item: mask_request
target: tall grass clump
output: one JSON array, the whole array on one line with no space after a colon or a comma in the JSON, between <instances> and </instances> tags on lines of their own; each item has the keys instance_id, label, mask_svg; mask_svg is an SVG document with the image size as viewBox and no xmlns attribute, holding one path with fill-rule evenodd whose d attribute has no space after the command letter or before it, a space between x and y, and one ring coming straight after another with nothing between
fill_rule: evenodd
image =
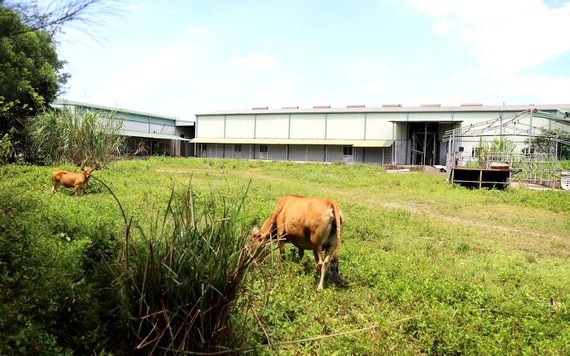
<instances>
[{"instance_id":1,"label":"tall grass clump","mask_svg":"<svg viewBox=\"0 0 570 356\"><path fill-rule=\"evenodd\" d=\"M41 114L31 120L29 127L30 151L30 158L35 161L50 164L73 163L77 165L86 163L93 165L97 163L103 164L109 162L115 154L119 154L124 144L124 139L120 134L123 125L121 120L116 120L104 113L91 111L79 112L67 110L53 110Z\"/></svg>"},{"instance_id":2,"label":"tall grass clump","mask_svg":"<svg viewBox=\"0 0 570 356\"><path fill-rule=\"evenodd\" d=\"M221 344L229 348L236 341L231 338L230 316L236 300L244 288L244 278L259 252L251 253L248 247L250 235L242 217L245 196L239 201L228 201L213 194L204 195L194 192L190 186L184 193L178 193L173 189L167 208L163 216L157 215L150 227L137 226L138 237L128 236L120 262L121 280L131 307L131 343L137 351L150 352L216 351Z\"/></svg>"}]
</instances>

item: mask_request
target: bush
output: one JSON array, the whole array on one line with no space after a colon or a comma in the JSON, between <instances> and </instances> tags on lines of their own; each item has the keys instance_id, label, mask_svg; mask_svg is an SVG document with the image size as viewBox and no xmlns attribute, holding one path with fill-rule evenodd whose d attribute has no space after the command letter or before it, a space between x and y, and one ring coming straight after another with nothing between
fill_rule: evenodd
<instances>
[{"instance_id":1,"label":"bush","mask_svg":"<svg viewBox=\"0 0 570 356\"><path fill-rule=\"evenodd\" d=\"M58 215L42 204L30 194L16 196L0 194L0 204L2 211L0 218L0 322L0 354L27 354L31 353L50 354L78 353L85 354L101 349L101 343L109 332L107 325L108 321L107 299L101 298L99 291L104 290L106 281L100 278L101 274L94 269L88 270L86 266L103 266L100 252L90 256L86 252L90 250L93 241L113 239L109 229L84 229L80 227L64 229L76 223L65 217L62 224ZM98 246L97 251L105 251Z\"/></svg>"},{"instance_id":2,"label":"bush","mask_svg":"<svg viewBox=\"0 0 570 356\"><path fill-rule=\"evenodd\" d=\"M173 191L164 216L156 218L148 229L137 223L139 238L127 235L127 242L117 265L118 278L121 282L130 306L132 332L129 344L146 353L160 352L211 351L217 346L232 344L230 316L236 300L243 288L243 280L259 252L251 253L248 247L250 232L244 228L241 213L245 197L240 201L228 201L224 198L217 198L213 192L209 195L201 195L190 188L183 194Z\"/></svg>"},{"instance_id":3,"label":"bush","mask_svg":"<svg viewBox=\"0 0 570 356\"><path fill-rule=\"evenodd\" d=\"M73 163L77 165L88 164L93 166L97 163L104 164L110 161L113 155L119 153L125 139L119 135L122 128L122 122L106 117L104 113L87 111L80 113L64 109L47 112L37 116L31 121L29 129L29 137L31 141L29 156L33 161L48 164Z\"/></svg>"}]
</instances>

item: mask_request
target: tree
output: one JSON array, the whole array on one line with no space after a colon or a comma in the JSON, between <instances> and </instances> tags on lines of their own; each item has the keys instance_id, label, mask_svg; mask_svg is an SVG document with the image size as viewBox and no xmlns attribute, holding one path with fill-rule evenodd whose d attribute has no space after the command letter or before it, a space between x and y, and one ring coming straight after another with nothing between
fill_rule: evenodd
<instances>
[{"instance_id":1,"label":"tree","mask_svg":"<svg viewBox=\"0 0 570 356\"><path fill-rule=\"evenodd\" d=\"M535 136L531 139L524 140L527 145L530 143L530 147L532 148L531 153L536 153L557 154L557 159L566 159L570 158L570 146L568 143L570 140L570 132L559 129L545 129L540 136ZM528 147L524 150L528 151Z\"/></svg>"},{"instance_id":2,"label":"tree","mask_svg":"<svg viewBox=\"0 0 570 356\"><path fill-rule=\"evenodd\" d=\"M73 21L88 22L88 17L84 16L87 9L105 0L70 0L66 2L49 1L46 7L40 8L37 1L12 1L0 0L0 137L5 137L8 131L13 130L15 142L24 142L23 136L27 118L35 116L46 108L61 92L70 75L63 71L65 62L57 57L55 35L61 32L63 24ZM18 145L12 145L16 150Z\"/></svg>"},{"instance_id":3,"label":"tree","mask_svg":"<svg viewBox=\"0 0 570 356\"><path fill-rule=\"evenodd\" d=\"M39 6L37 1L25 1L11 0L13 1L0 0L0 7L6 7L21 15L21 23L27 26L27 30L16 26L10 31L10 35L15 35L30 31L44 31L53 36L62 31L62 26L67 23L75 21L85 22L89 22L89 17L85 16L87 12L86 10L93 8L97 4L106 2L103 0L73 0L44 2L45 6L43 8Z\"/></svg>"},{"instance_id":4,"label":"tree","mask_svg":"<svg viewBox=\"0 0 570 356\"><path fill-rule=\"evenodd\" d=\"M61 73L64 63L58 59L55 46L50 35L44 31L30 31L28 26L21 24L21 16L9 8L1 7L0 13L0 133L5 133L13 126L19 132L22 125L21 119L34 115L55 99L58 92L59 85L65 83L67 77Z\"/></svg>"}]
</instances>

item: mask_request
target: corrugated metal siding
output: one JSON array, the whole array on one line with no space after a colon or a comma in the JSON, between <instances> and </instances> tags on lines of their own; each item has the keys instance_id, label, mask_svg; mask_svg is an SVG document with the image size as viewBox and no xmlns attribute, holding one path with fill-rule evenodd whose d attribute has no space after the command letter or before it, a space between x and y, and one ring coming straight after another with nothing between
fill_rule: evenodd
<instances>
[{"instance_id":1,"label":"corrugated metal siding","mask_svg":"<svg viewBox=\"0 0 570 356\"><path fill-rule=\"evenodd\" d=\"M439 112L433 113L426 112L422 113L409 113L407 116L407 121L414 122L431 122L452 121L453 116L452 113L444 112Z\"/></svg>"},{"instance_id":2,"label":"corrugated metal siding","mask_svg":"<svg viewBox=\"0 0 570 356\"><path fill-rule=\"evenodd\" d=\"M325 118L326 114L296 114L291 116L290 134L290 138L295 139L325 139Z\"/></svg>"},{"instance_id":3,"label":"corrugated metal siding","mask_svg":"<svg viewBox=\"0 0 570 356\"><path fill-rule=\"evenodd\" d=\"M256 138L270 138L285 139L289 138L289 115L266 115L258 115L256 118Z\"/></svg>"},{"instance_id":4,"label":"corrugated metal siding","mask_svg":"<svg viewBox=\"0 0 570 356\"><path fill-rule=\"evenodd\" d=\"M174 135L176 130L174 126L170 126L162 125L151 124L150 126L147 126L149 130L148 132L152 133L156 133Z\"/></svg>"},{"instance_id":5,"label":"corrugated metal siding","mask_svg":"<svg viewBox=\"0 0 570 356\"><path fill-rule=\"evenodd\" d=\"M225 119L223 115L219 116L210 116L197 119L196 126L196 133L197 137L214 138L224 137L224 125Z\"/></svg>"},{"instance_id":6,"label":"corrugated metal siding","mask_svg":"<svg viewBox=\"0 0 570 356\"><path fill-rule=\"evenodd\" d=\"M363 162L366 163L387 163L383 161L384 158L384 161L388 160L387 162L390 162L391 156L391 150L387 149L375 148L366 148L363 150L361 150L364 157Z\"/></svg>"},{"instance_id":7,"label":"corrugated metal siding","mask_svg":"<svg viewBox=\"0 0 570 356\"><path fill-rule=\"evenodd\" d=\"M501 113L493 112L462 112L458 113L454 113L454 122L461 122L461 126L467 126L484 121L490 120L498 117ZM508 113L507 115L512 115L512 113Z\"/></svg>"},{"instance_id":8,"label":"corrugated metal siding","mask_svg":"<svg viewBox=\"0 0 570 356\"><path fill-rule=\"evenodd\" d=\"M148 132L149 125L146 123L130 121L123 121L123 126L124 130L130 130L135 131Z\"/></svg>"},{"instance_id":9,"label":"corrugated metal siding","mask_svg":"<svg viewBox=\"0 0 570 356\"><path fill-rule=\"evenodd\" d=\"M289 160L294 161L306 161L306 146L301 146L291 145L293 146L289 146Z\"/></svg>"},{"instance_id":10,"label":"corrugated metal siding","mask_svg":"<svg viewBox=\"0 0 570 356\"><path fill-rule=\"evenodd\" d=\"M344 158L343 153L343 146L327 146L326 149L327 152L326 157L327 162L342 162Z\"/></svg>"},{"instance_id":11,"label":"corrugated metal siding","mask_svg":"<svg viewBox=\"0 0 570 356\"><path fill-rule=\"evenodd\" d=\"M366 118L366 139L394 139L393 134L393 127L394 123L391 121L398 121L405 118L407 114L395 113L380 114L378 113L369 113Z\"/></svg>"},{"instance_id":12,"label":"corrugated metal siding","mask_svg":"<svg viewBox=\"0 0 570 356\"><path fill-rule=\"evenodd\" d=\"M324 150L324 146L307 146L307 161L318 162L323 162L325 154Z\"/></svg>"},{"instance_id":13,"label":"corrugated metal siding","mask_svg":"<svg viewBox=\"0 0 570 356\"><path fill-rule=\"evenodd\" d=\"M353 113L351 114L330 114L326 116L327 121L326 125L327 131L326 135L327 139L364 139L365 133L365 113Z\"/></svg>"},{"instance_id":14,"label":"corrugated metal siding","mask_svg":"<svg viewBox=\"0 0 570 356\"><path fill-rule=\"evenodd\" d=\"M287 160L287 146L285 145L270 145L269 147L268 145L267 159L270 160L276 160L282 161Z\"/></svg>"},{"instance_id":15,"label":"corrugated metal siding","mask_svg":"<svg viewBox=\"0 0 570 356\"><path fill-rule=\"evenodd\" d=\"M225 133L224 137L229 138L253 138L255 130L255 115L226 115Z\"/></svg>"}]
</instances>

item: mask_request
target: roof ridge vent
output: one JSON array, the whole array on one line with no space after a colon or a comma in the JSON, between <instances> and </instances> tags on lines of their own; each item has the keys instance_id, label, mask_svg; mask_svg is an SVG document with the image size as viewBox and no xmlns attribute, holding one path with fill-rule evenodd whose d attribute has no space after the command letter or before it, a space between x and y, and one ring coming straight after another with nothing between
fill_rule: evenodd
<instances>
[{"instance_id":1,"label":"roof ridge vent","mask_svg":"<svg viewBox=\"0 0 570 356\"><path fill-rule=\"evenodd\" d=\"M483 104L481 103L462 103L459 105L463 107L468 106L483 106Z\"/></svg>"},{"instance_id":2,"label":"roof ridge vent","mask_svg":"<svg viewBox=\"0 0 570 356\"><path fill-rule=\"evenodd\" d=\"M363 104L357 104L353 105L347 105L347 108L365 108L365 105Z\"/></svg>"},{"instance_id":3,"label":"roof ridge vent","mask_svg":"<svg viewBox=\"0 0 570 356\"><path fill-rule=\"evenodd\" d=\"M253 107L252 110L268 110L268 107L266 106L264 107Z\"/></svg>"},{"instance_id":4,"label":"roof ridge vent","mask_svg":"<svg viewBox=\"0 0 570 356\"><path fill-rule=\"evenodd\" d=\"M435 103L430 103L428 104L422 104L419 106L424 107L441 107L441 104Z\"/></svg>"},{"instance_id":5,"label":"roof ridge vent","mask_svg":"<svg viewBox=\"0 0 570 356\"><path fill-rule=\"evenodd\" d=\"M326 109L331 108L331 105L316 105L312 107L315 109Z\"/></svg>"},{"instance_id":6,"label":"roof ridge vent","mask_svg":"<svg viewBox=\"0 0 570 356\"><path fill-rule=\"evenodd\" d=\"M402 107L402 104L383 104L382 107Z\"/></svg>"},{"instance_id":7,"label":"roof ridge vent","mask_svg":"<svg viewBox=\"0 0 570 356\"><path fill-rule=\"evenodd\" d=\"M286 107L282 107L282 109L289 110L295 109L299 109L299 106L284 106Z\"/></svg>"}]
</instances>

